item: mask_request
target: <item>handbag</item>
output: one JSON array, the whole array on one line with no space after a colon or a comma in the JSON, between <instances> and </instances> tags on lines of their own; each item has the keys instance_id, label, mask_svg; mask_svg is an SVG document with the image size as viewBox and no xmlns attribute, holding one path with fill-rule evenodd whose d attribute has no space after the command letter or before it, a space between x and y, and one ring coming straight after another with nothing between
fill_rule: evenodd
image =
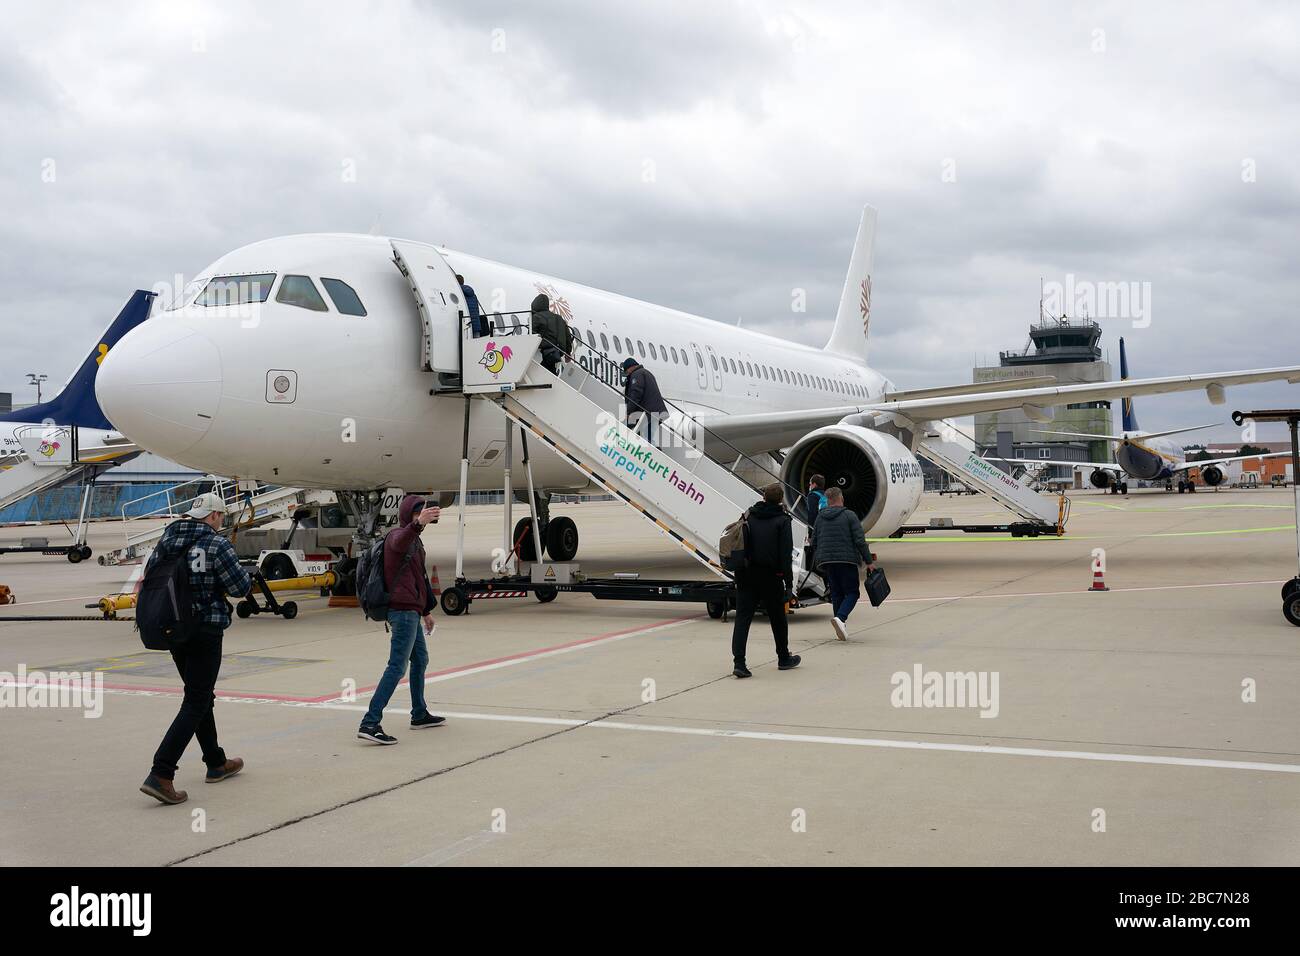
<instances>
[{"instance_id":1,"label":"handbag","mask_svg":"<svg viewBox=\"0 0 1300 956\"><path fill-rule=\"evenodd\" d=\"M873 607L879 607L890 594L891 589L883 570L877 567L867 574L864 584L868 600Z\"/></svg>"}]
</instances>

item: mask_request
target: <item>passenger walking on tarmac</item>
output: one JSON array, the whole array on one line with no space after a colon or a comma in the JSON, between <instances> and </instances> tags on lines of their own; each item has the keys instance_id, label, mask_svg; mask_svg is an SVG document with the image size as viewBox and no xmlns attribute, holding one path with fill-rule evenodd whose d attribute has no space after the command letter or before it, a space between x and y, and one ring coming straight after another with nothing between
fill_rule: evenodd
<instances>
[{"instance_id":1,"label":"passenger walking on tarmac","mask_svg":"<svg viewBox=\"0 0 1300 956\"><path fill-rule=\"evenodd\" d=\"M438 522L440 507L426 504L421 495L407 494L399 505L399 525L388 532L384 541L384 579L388 585L389 597L388 626L391 631L391 644L388 662L357 733L357 737L386 745L397 744L397 739L384 732L381 723L383 713L409 664L409 685L412 705L410 727L416 729L438 726L446 719L428 713L424 695L425 674L429 659L425 638L432 635L435 628L432 612L436 604L426 569L426 556L420 536L428 524Z\"/></svg>"},{"instance_id":2,"label":"passenger walking on tarmac","mask_svg":"<svg viewBox=\"0 0 1300 956\"><path fill-rule=\"evenodd\" d=\"M215 685L221 665L223 633L232 621L226 596L243 597L251 589L251 577L244 571L229 540L219 534L227 507L219 494L206 493L195 500L189 512L166 528L146 566L146 573L158 561L171 560L188 551L189 584L197 632L169 649L184 685L183 701L153 758L153 767L139 790L167 805L185 802L188 792L175 790L174 778L179 760L192 738L197 737L207 769L206 783L217 783L239 773L245 764L241 758L229 758L219 744L214 715Z\"/></svg>"},{"instance_id":3,"label":"passenger walking on tarmac","mask_svg":"<svg viewBox=\"0 0 1300 956\"><path fill-rule=\"evenodd\" d=\"M656 426L668 410L654 374L632 357L627 357L622 364L626 377L624 394L629 426L639 433L643 422L645 436L652 445L656 444L655 434Z\"/></svg>"},{"instance_id":4,"label":"passenger walking on tarmac","mask_svg":"<svg viewBox=\"0 0 1300 956\"><path fill-rule=\"evenodd\" d=\"M861 521L853 511L845 507L842 492L839 488L833 487L826 491L827 504L817 517L813 532L813 566L822 571L828 585L833 613L832 625L837 638L842 641L847 640L846 622L860 596L859 566L865 562L867 572L873 571L875 557L867 546Z\"/></svg>"},{"instance_id":5,"label":"passenger walking on tarmac","mask_svg":"<svg viewBox=\"0 0 1300 956\"><path fill-rule=\"evenodd\" d=\"M490 334L487 318L482 315L479 301L473 288L465 283L463 276L457 274L456 279L461 288L469 314L472 334L472 338L484 337Z\"/></svg>"},{"instance_id":6,"label":"passenger walking on tarmac","mask_svg":"<svg viewBox=\"0 0 1300 956\"><path fill-rule=\"evenodd\" d=\"M733 673L736 678L747 678L753 675L746 665L746 648L749 629L756 609L761 605L766 611L772 630L778 657L778 670L787 670L799 666L801 656L789 654L785 602L792 578L792 518L781 505L785 488L777 482L762 489L763 499L746 512L745 567L736 574L737 602L732 641Z\"/></svg>"},{"instance_id":7,"label":"passenger walking on tarmac","mask_svg":"<svg viewBox=\"0 0 1300 956\"><path fill-rule=\"evenodd\" d=\"M825 507L827 500L825 492L825 477L820 474L813 474L809 479L809 484L803 503L804 519L810 530L814 525L819 512Z\"/></svg>"},{"instance_id":8,"label":"passenger walking on tarmac","mask_svg":"<svg viewBox=\"0 0 1300 956\"><path fill-rule=\"evenodd\" d=\"M559 363L563 356L572 353L574 335L563 317L551 310L548 295L538 294L531 302L531 330L542 337L541 352L541 361L544 367L553 374L558 374Z\"/></svg>"}]
</instances>

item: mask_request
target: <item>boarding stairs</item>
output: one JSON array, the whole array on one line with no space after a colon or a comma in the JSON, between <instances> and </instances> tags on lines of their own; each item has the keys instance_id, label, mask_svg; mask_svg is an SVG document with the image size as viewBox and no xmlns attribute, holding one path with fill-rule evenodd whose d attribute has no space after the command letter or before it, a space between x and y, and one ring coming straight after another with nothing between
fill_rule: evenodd
<instances>
[{"instance_id":1,"label":"boarding stairs","mask_svg":"<svg viewBox=\"0 0 1300 956\"><path fill-rule=\"evenodd\" d=\"M926 433L919 441L916 451L932 461L959 481L984 493L1015 514L1034 524L1059 527L1064 523L1063 502L1059 497L1040 494L1025 481L1014 477L944 433L931 431Z\"/></svg>"},{"instance_id":2,"label":"boarding stairs","mask_svg":"<svg viewBox=\"0 0 1300 956\"><path fill-rule=\"evenodd\" d=\"M213 491L222 497L233 520L234 529L241 531L290 517L302 506L329 503L325 498L333 499L329 492L314 492L296 488L262 484L250 486L243 482L211 477ZM169 489L160 493L166 496L166 502L147 512L130 516L122 515L124 542L122 546L99 556L99 564L115 565L143 559L164 533L169 520L189 509L191 499L174 500ZM142 524L149 524L147 528L138 530Z\"/></svg>"},{"instance_id":3,"label":"boarding stairs","mask_svg":"<svg viewBox=\"0 0 1300 956\"><path fill-rule=\"evenodd\" d=\"M762 497L759 491L736 473L739 468L780 479L738 452L730 465L706 456L702 450L701 427L682 410L671 408L657 429L654 444L626 424L622 393L597 374L609 361L591 349L586 362L565 360L554 375L535 360L541 338L530 333L496 336L496 355L485 366L482 357L489 339L465 339L462 391L497 403L508 418L544 442L595 483L636 511L714 574L730 578L717 547L725 529ZM792 569L798 590L824 594L821 577L803 566L808 526L795 517L792 530ZM718 436L708 435L709 448L728 447ZM508 347L511 356L502 363L497 357ZM588 348L575 340L574 351Z\"/></svg>"},{"instance_id":4,"label":"boarding stairs","mask_svg":"<svg viewBox=\"0 0 1300 956\"><path fill-rule=\"evenodd\" d=\"M141 449L126 440L107 443L101 446L86 448L79 447L76 427L34 424L16 433L22 452L0 460L0 509L33 495L84 479L91 479L101 471L138 455Z\"/></svg>"}]
</instances>

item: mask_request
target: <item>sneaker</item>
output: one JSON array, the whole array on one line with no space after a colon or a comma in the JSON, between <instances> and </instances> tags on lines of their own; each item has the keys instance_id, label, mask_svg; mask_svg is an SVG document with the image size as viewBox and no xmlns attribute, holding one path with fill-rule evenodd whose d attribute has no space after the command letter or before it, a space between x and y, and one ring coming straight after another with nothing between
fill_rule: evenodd
<instances>
[{"instance_id":1,"label":"sneaker","mask_svg":"<svg viewBox=\"0 0 1300 956\"><path fill-rule=\"evenodd\" d=\"M733 672L733 676L737 678L747 678L752 677L752 672L743 664L738 664L734 666Z\"/></svg>"},{"instance_id":2,"label":"sneaker","mask_svg":"<svg viewBox=\"0 0 1300 956\"><path fill-rule=\"evenodd\" d=\"M427 713L419 718L413 718L410 723L411 729L417 729L440 726L445 723L445 718Z\"/></svg>"},{"instance_id":3,"label":"sneaker","mask_svg":"<svg viewBox=\"0 0 1300 956\"><path fill-rule=\"evenodd\" d=\"M376 725L374 726L362 726L357 733L357 738L369 740L376 743L384 745L392 745L398 742L396 738L389 735L384 732L381 726Z\"/></svg>"},{"instance_id":4,"label":"sneaker","mask_svg":"<svg viewBox=\"0 0 1300 956\"><path fill-rule=\"evenodd\" d=\"M141 792L153 797L163 804L172 805L183 803L188 799L187 791L178 791L174 788L173 780L159 777L151 772L139 788Z\"/></svg>"},{"instance_id":5,"label":"sneaker","mask_svg":"<svg viewBox=\"0 0 1300 956\"><path fill-rule=\"evenodd\" d=\"M240 758L230 758L220 767L208 769L205 779L205 783L216 783L238 774L244 768L244 761Z\"/></svg>"},{"instance_id":6,"label":"sneaker","mask_svg":"<svg viewBox=\"0 0 1300 956\"><path fill-rule=\"evenodd\" d=\"M800 655L792 655L778 662L778 670L786 670L795 668L800 665L801 659Z\"/></svg>"},{"instance_id":7,"label":"sneaker","mask_svg":"<svg viewBox=\"0 0 1300 956\"><path fill-rule=\"evenodd\" d=\"M838 640L843 641L847 640L846 623L837 617L833 616L831 624Z\"/></svg>"}]
</instances>

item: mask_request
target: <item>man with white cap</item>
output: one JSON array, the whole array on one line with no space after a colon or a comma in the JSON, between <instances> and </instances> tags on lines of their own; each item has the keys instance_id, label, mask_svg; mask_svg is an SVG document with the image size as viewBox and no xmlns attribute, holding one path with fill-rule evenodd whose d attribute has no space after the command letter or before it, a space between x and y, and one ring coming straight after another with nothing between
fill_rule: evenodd
<instances>
[{"instance_id":1,"label":"man with white cap","mask_svg":"<svg viewBox=\"0 0 1300 956\"><path fill-rule=\"evenodd\" d=\"M181 756L192 738L197 736L207 768L206 783L216 783L234 775L243 768L242 758L229 759L219 744L213 711L215 700L214 689L221 665L223 632L232 623L227 596L242 597L251 589L251 578L240 565L231 542L219 534L227 508L222 498L213 492L196 497L190 510L167 528L155 548L144 573L158 560L169 560L188 551L189 581L196 631L189 639L173 645L170 651L184 684L183 702L154 757L151 772L139 789L165 804L178 804L187 800L187 793L174 788L174 776Z\"/></svg>"}]
</instances>

